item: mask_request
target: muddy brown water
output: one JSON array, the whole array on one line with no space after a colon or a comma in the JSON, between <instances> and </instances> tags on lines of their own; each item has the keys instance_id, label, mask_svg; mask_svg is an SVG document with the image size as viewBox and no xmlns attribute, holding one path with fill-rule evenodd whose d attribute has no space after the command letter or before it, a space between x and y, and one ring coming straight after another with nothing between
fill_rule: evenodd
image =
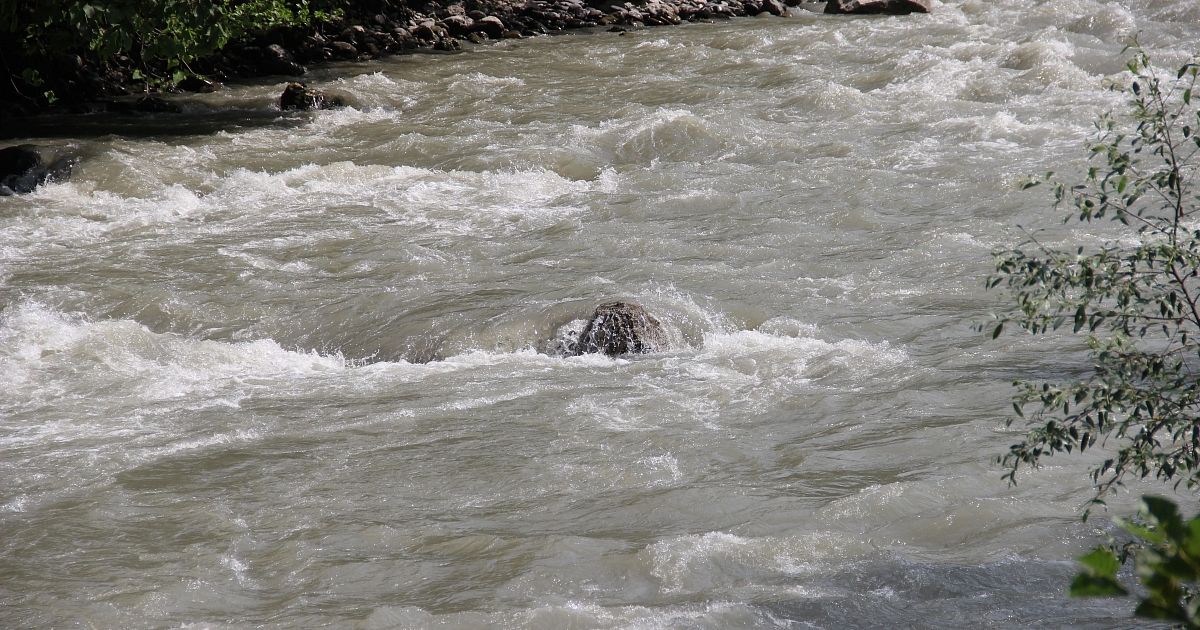
<instances>
[{"instance_id":1,"label":"muddy brown water","mask_svg":"<svg viewBox=\"0 0 1200 630\"><path fill-rule=\"evenodd\" d=\"M0 627L722 628L969 627L1119 627L1128 625L1129 602L1065 598L1073 558L1106 528L1106 517L1080 524L1088 461L1066 458L1009 489L992 461L1018 434L1005 428L1011 379L1079 373L1080 347L1068 339L984 338L970 327L1004 302L981 288L995 249L1019 242L1023 224L1053 243L1100 242L1106 227L1085 235L1061 226L1042 191L1016 191L1028 172L1080 172L1091 119L1121 102L1101 84L1122 75L1121 47L1136 32L1165 69L1183 61L1200 39L1200 5L1187 0L994 2L940 1L931 16L842 18L816 14L505 42L452 56L414 56L315 70L309 83L350 96L352 109L283 116L269 109L283 82L261 82L185 100L183 117L151 119L155 134L75 120L25 139L83 154L74 179L0 204ZM667 351L619 359L547 355L560 326L615 298L641 302L669 329Z\"/></svg>"}]
</instances>

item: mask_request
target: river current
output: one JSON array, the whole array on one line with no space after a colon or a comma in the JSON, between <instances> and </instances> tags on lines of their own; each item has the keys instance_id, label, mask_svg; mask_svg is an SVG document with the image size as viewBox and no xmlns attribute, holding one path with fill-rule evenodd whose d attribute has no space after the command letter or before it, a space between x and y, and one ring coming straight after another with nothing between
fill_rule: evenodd
<instances>
[{"instance_id":1,"label":"river current","mask_svg":"<svg viewBox=\"0 0 1200 630\"><path fill-rule=\"evenodd\" d=\"M1081 174L1093 118L1122 104L1102 83L1123 78L1122 48L1135 33L1163 68L1175 68L1200 42L1200 5L1191 0L942 1L929 16L836 18L794 8L792 17L508 41L455 55L419 55L314 69L307 82L348 96L350 109L283 115L271 106L283 83L267 80L181 100L186 112L124 123L81 118L50 121L21 139L81 154L74 178L0 204L0 627L567 628L1132 627L1130 601L1067 599L1074 558L1108 528L1109 514L1078 520L1089 491L1086 459L1061 458L1009 488L993 460L1021 435L1007 426L1012 379L1078 375L1083 356L1076 340L1007 335L994 342L972 328L1007 300L982 288L996 249L1019 243L1024 225L1052 244L1102 241L1108 227L1063 227L1044 190L1018 191L1027 173ZM548 351L560 326L615 298L639 301L667 325L672 347L647 356L564 358ZM1113 514L1129 511L1133 492L1116 501Z\"/></svg>"}]
</instances>

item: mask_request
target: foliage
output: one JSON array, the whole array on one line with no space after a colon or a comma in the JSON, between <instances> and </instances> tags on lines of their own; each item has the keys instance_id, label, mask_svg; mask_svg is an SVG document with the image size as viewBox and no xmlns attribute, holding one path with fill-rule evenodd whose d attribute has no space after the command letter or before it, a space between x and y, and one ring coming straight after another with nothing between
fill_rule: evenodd
<instances>
[{"instance_id":1,"label":"foliage","mask_svg":"<svg viewBox=\"0 0 1200 630\"><path fill-rule=\"evenodd\" d=\"M1120 527L1141 542L1132 552L1135 562L1135 572L1147 595L1141 598L1134 614L1140 617L1174 622L1189 628L1200 628L1200 597L1195 596L1197 586L1200 582L1200 514L1184 522L1175 503L1161 497L1143 496L1140 523L1116 520ZM1116 574L1122 560L1121 555L1109 547L1099 547L1078 559L1084 568L1071 583L1071 596L1087 597L1127 595L1128 591L1117 581Z\"/></svg>"},{"instance_id":2,"label":"foliage","mask_svg":"<svg viewBox=\"0 0 1200 630\"><path fill-rule=\"evenodd\" d=\"M1012 484L1021 466L1037 467L1042 458L1102 446L1110 447L1104 460L1091 470L1097 504L1129 475L1197 486L1200 482L1200 340L1200 215L1200 201L1193 189L1198 168L1200 113L1192 96L1200 66L1195 59L1183 65L1175 76L1160 76L1144 51L1136 48L1127 66L1132 78L1126 90L1132 111L1126 116L1102 115L1090 153L1095 162L1081 184L1071 185L1054 180L1052 172L1026 186L1049 183L1059 207L1069 207L1064 222L1112 219L1124 232L1119 239L1094 248L1054 249L1034 239L996 256L996 272L987 280L988 289L1002 286L1015 297L1016 307L997 317L993 338L1009 324L1033 334L1046 334L1069 325L1074 334L1086 335L1092 367L1088 376L1070 382L1018 382L1013 408L1030 426L1025 438L1000 459Z\"/></svg>"},{"instance_id":3,"label":"foliage","mask_svg":"<svg viewBox=\"0 0 1200 630\"><path fill-rule=\"evenodd\" d=\"M256 32L282 26L302 26L329 19L344 3L336 0L70 0L63 2L0 3L0 36L18 51L25 66L19 71L10 68L10 75L48 74L38 69L57 55L88 53L103 67L125 56L137 67L137 75L160 82L178 81L190 62L219 50L231 41L243 40ZM41 82L34 77L26 84L36 86Z\"/></svg>"}]
</instances>

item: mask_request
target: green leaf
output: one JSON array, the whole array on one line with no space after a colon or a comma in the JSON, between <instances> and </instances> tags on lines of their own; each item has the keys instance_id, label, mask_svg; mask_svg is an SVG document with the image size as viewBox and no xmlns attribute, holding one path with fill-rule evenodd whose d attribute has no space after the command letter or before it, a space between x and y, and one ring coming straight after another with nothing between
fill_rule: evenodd
<instances>
[{"instance_id":1,"label":"green leaf","mask_svg":"<svg viewBox=\"0 0 1200 630\"><path fill-rule=\"evenodd\" d=\"M1144 496L1142 499L1142 508L1156 523L1165 528L1181 527L1182 521L1178 510L1178 506L1173 502L1162 497L1154 496Z\"/></svg>"},{"instance_id":2,"label":"green leaf","mask_svg":"<svg viewBox=\"0 0 1200 630\"><path fill-rule=\"evenodd\" d=\"M1107 549L1099 547L1077 559L1080 564L1084 565L1090 575L1098 577L1103 577L1114 578L1121 565L1115 555Z\"/></svg>"},{"instance_id":3,"label":"green leaf","mask_svg":"<svg viewBox=\"0 0 1200 630\"><path fill-rule=\"evenodd\" d=\"M1116 580L1115 576L1121 564L1115 555L1107 549L1100 547L1078 558L1079 563L1083 565L1084 570L1075 576L1070 586L1069 592L1072 597L1107 597L1124 595L1128 593Z\"/></svg>"},{"instance_id":4,"label":"green leaf","mask_svg":"<svg viewBox=\"0 0 1200 630\"><path fill-rule=\"evenodd\" d=\"M1070 585L1069 591L1070 597L1112 597L1128 595L1128 591L1113 579L1101 577L1081 573L1076 575Z\"/></svg>"}]
</instances>

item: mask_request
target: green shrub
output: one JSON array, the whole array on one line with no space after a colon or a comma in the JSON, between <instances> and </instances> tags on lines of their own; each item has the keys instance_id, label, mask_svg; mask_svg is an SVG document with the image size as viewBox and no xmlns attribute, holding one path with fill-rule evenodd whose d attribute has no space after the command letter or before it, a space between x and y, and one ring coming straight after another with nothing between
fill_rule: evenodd
<instances>
[{"instance_id":1,"label":"green shrub","mask_svg":"<svg viewBox=\"0 0 1200 630\"><path fill-rule=\"evenodd\" d=\"M1112 546L1097 548L1078 559L1084 568L1075 578L1070 587L1071 596L1087 597L1128 595L1128 591L1117 581L1117 571L1125 555L1133 555L1137 579L1146 592L1134 613L1140 617L1174 622L1188 628L1200 628L1200 599L1195 596L1197 585L1200 581L1200 514L1185 522L1175 503L1162 497L1143 496L1139 522L1117 520L1119 526L1134 537L1138 544L1119 551Z\"/></svg>"},{"instance_id":2,"label":"green shrub","mask_svg":"<svg viewBox=\"0 0 1200 630\"><path fill-rule=\"evenodd\" d=\"M0 7L0 36L8 38L10 53L20 55L23 68L14 74L24 75L28 84L37 85L57 55L87 53L101 66L108 65L122 56L128 57L140 75L152 82L166 83L179 80L190 62L220 50L230 42L248 38L255 33L282 26L304 26L332 18L346 3L339 0L145 0L70 0L66 2L3 3Z\"/></svg>"},{"instance_id":3,"label":"green shrub","mask_svg":"<svg viewBox=\"0 0 1200 630\"><path fill-rule=\"evenodd\" d=\"M1064 222L1114 220L1125 233L1099 248L1053 249L1032 238L1014 250L998 253L988 288L1004 286L1014 298L1015 308L997 316L993 337L1012 324L1032 334L1043 334L1065 327L1086 338L1092 370L1084 379L1062 382L1018 382L1013 407L1029 428L1025 438L1000 459L1012 484L1021 466L1036 467L1044 457L1102 447L1109 455L1090 471L1098 504L1130 474L1195 487L1200 481L1200 276L1200 201L1194 189L1198 167L1200 112L1192 96L1200 66L1194 59L1171 76L1161 77L1140 48L1127 65L1132 78L1127 87L1129 114L1101 116L1090 152L1095 163L1080 184L1056 182L1052 173L1027 185L1050 184L1059 207L1068 207Z\"/></svg>"}]
</instances>

